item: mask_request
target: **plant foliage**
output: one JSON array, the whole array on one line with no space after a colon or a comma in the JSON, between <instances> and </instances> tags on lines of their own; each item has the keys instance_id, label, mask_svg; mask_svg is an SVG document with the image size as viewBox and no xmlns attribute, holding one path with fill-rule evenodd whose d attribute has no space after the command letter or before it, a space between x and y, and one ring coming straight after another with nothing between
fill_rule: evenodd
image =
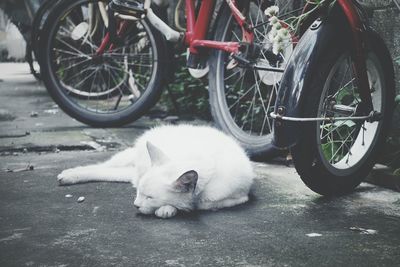
<instances>
[{"instance_id":1,"label":"plant foliage","mask_svg":"<svg viewBox=\"0 0 400 267\"><path fill-rule=\"evenodd\" d=\"M163 94L160 101L160 105L167 109L168 113L179 115L186 115L198 117L205 119L210 119L210 115L208 97L208 87L207 78L205 81L193 78L188 71L186 64L186 53L182 53L175 58L176 69L174 77Z\"/></svg>"}]
</instances>

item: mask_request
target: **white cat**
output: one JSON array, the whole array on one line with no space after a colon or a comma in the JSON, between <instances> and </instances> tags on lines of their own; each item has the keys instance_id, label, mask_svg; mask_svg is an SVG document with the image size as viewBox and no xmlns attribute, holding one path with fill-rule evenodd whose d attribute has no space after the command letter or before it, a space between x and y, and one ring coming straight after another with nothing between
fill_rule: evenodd
<instances>
[{"instance_id":1,"label":"white cat","mask_svg":"<svg viewBox=\"0 0 400 267\"><path fill-rule=\"evenodd\" d=\"M178 210L189 211L195 209L205 210L229 207L243 203L247 201L250 188L253 182L254 174L251 163L245 152L232 138L213 128L204 126L179 125L175 126L159 126L146 132L138 139L133 147L120 152L104 163L65 170L58 176L58 182L63 185L94 181L131 182L137 189L137 195L134 204L142 214L154 214L159 217L166 218L174 216Z\"/></svg>"}]
</instances>

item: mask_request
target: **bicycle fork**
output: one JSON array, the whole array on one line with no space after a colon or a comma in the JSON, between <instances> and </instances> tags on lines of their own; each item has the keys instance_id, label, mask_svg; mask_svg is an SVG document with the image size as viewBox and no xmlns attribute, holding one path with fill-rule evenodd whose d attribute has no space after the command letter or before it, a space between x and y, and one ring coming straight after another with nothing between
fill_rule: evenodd
<instances>
[{"instance_id":1,"label":"bicycle fork","mask_svg":"<svg viewBox=\"0 0 400 267\"><path fill-rule=\"evenodd\" d=\"M299 123L321 121L352 120L377 121L381 120L381 114L373 109L371 94L367 71L366 60L366 49L367 39L372 37L379 42L382 47L386 47L381 39L368 27L366 18L360 7L354 1L344 0L338 0L336 8L323 20L319 19L314 22L305 33L296 47L287 66L281 82L275 106L275 110L270 114L274 121L274 138L273 142L276 147L285 149L293 146L297 143L297 139L299 135ZM356 84L359 89L362 106L357 109L356 116L349 117L331 118L326 117L316 118L307 118L302 115L306 101L310 94L309 90L312 86L309 82L311 74L318 73L318 69L321 62L322 58L328 54L331 43L340 40L347 41L346 37L350 39L352 65L355 75ZM351 113L355 110L350 111L345 109L342 105L334 105L333 108L339 112L345 113L346 112ZM324 23L328 20L332 20L333 23Z\"/></svg>"}]
</instances>

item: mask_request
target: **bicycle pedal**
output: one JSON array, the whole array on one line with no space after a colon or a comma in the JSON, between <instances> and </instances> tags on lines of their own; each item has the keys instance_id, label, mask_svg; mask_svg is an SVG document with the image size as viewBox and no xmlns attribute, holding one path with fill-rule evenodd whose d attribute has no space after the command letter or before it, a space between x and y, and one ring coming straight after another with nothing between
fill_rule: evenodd
<instances>
[{"instance_id":1,"label":"bicycle pedal","mask_svg":"<svg viewBox=\"0 0 400 267\"><path fill-rule=\"evenodd\" d=\"M189 54L187 58L187 67L193 69L203 69L207 67L207 66L206 62L201 54L193 54L188 52Z\"/></svg>"},{"instance_id":2,"label":"bicycle pedal","mask_svg":"<svg viewBox=\"0 0 400 267\"><path fill-rule=\"evenodd\" d=\"M247 67L252 65L252 62L248 60L244 57L243 58L242 54L233 54L232 57L235 61L236 59L236 64L241 67Z\"/></svg>"},{"instance_id":3,"label":"bicycle pedal","mask_svg":"<svg viewBox=\"0 0 400 267\"><path fill-rule=\"evenodd\" d=\"M141 2L133 0L112 0L109 5L112 10L121 14L128 15L139 16L145 13L144 5Z\"/></svg>"},{"instance_id":4,"label":"bicycle pedal","mask_svg":"<svg viewBox=\"0 0 400 267\"><path fill-rule=\"evenodd\" d=\"M199 79L204 77L208 74L209 70L208 64L205 68L201 69L196 69L188 68L188 70L190 74L193 78Z\"/></svg>"},{"instance_id":5,"label":"bicycle pedal","mask_svg":"<svg viewBox=\"0 0 400 267\"><path fill-rule=\"evenodd\" d=\"M203 77L208 73L209 69L207 62L205 59L204 55L190 53L187 49L188 54L187 59L187 64L188 70L192 77L196 78L198 79Z\"/></svg>"}]
</instances>

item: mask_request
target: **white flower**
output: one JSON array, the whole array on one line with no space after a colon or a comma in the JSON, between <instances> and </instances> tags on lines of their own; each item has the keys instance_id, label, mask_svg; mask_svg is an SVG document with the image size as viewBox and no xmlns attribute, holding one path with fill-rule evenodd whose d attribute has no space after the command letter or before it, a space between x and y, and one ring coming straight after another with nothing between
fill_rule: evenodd
<instances>
[{"instance_id":1,"label":"white flower","mask_svg":"<svg viewBox=\"0 0 400 267\"><path fill-rule=\"evenodd\" d=\"M272 26L276 31L278 31L282 28L282 24L281 26L280 22L276 23Z\"/></svg>"},{"instance_id":2,"label":"white flower","mask_svg":"<svg viewBox=\"0 0 400 267\"><path fill-rule=\"evenodd\" d=\"M274 42L273 44L273 48L272 52L276 55L280 54L279 53L283 51L283 45L280 43L278 43Z\"/></svg>"},{"instance_id":3,"label":"white flower","mask_svg":"<svg viewBox=\"0 0 400 267\"><path fill-rule=\"evenodd\" d=\"M289 35L289 31L285 28L281 28L277 33L278 36L282 37L282 39L285 39L290 37Z\"/></svg>"},{"instance_id":4,"label":"white flower","mask_svg":"<svg viewBox=\"0 0 400 267\"><path fill-rule=\"evenodd\" d=\"M268 35L268 37L271 43L272 42L273 42L274 39L277 35L277 31L273 28L272 28Z\"/></svg>"},{"instance_id":5,"label":"white flower","mask_svg":"<svg viewBox=\"0 0 400 267\"><path fill-rule=\"evenodd\" d=\"M285 40L278 34L274 37L273 42L276 43L281 43Z\"/></svg>"},{"instance_id":6,"label":"white flower","mask_svg":"<svg viewBox=\"0 0 400 267\"><path fill-rule=\"evenodd\" d=\"M270 17L275 16L277 15L279 11L279 7L277 6L271 6L267 8L264 13L266 13L264 14Z\"/></svg>"},{"instance_id":7,"label":"white flower","mask_svg":"<svg viewBox=\"0 0 400 267\"><path fill-rule=\"evenodd\" d=\"M270 24L269 22L269 24L272 26L278 23L279 23L279 19L275 16L271 16L269 19Z\"/></svg>"},{"instance_id":8,"label":"white flower","mask_svg":"<svg viewBox=\"0 0 400 267\"><path fill-rule=\"evenodd\" d=\"M285 47L287 47L291 42L290 36L288 35L284 37L278 33L277 33L275 37L272 40L272 47L273 53L277 55L282 52L284 51Z\"/></svg>"}]
</instances>

